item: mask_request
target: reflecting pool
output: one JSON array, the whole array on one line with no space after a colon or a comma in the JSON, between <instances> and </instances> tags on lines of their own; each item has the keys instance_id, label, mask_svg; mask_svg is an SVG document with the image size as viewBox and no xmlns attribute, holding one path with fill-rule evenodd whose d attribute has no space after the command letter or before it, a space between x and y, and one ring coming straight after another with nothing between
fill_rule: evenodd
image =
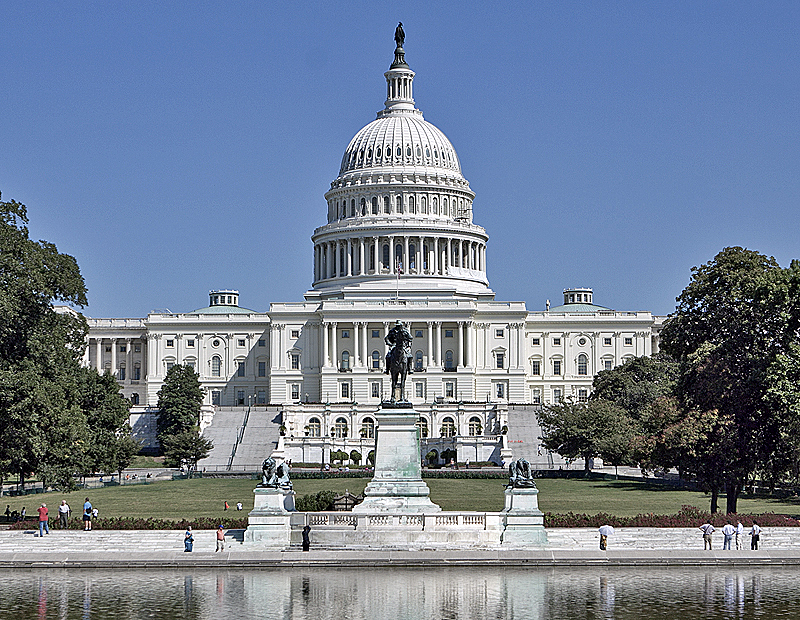
<instances>
[{"instance_id":1,"label":"reflecting pool","mask_svg":"<svg viewBox=\"0 0 800 620\"><path fill-rule=\"evenodd\" d=\"M269 618L358 620L483 619L642 619L749 618L800 618L800 569L676 568L654 569L527 569L523 568L377 569L212 570L152 571L126 570L106 571L63 569L1 571L0 618L5 619L234 619Z\"/></svg>"}]
</instances>

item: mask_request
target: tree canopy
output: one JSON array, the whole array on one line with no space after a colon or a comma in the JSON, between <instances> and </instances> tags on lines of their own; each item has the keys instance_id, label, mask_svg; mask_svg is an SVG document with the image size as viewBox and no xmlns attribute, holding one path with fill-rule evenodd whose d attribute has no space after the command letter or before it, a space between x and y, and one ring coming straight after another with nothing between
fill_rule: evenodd
<instances>
[{"instance_id":1,"label":"tree canopy","mask_svg":"<svg viewBox=\"0 0 800 620\"><path fill-rule=\"evenodd\" d=\"M198 460L206 457L213 448L213 443L199 434L199 417L204 394L197 374L191 366L174 365L167 372L164 383L158 393L159 414L157 424L157 433L167 464L174 465L188 464L191 469L195 469Z\"/></svg>"}]
</instances>

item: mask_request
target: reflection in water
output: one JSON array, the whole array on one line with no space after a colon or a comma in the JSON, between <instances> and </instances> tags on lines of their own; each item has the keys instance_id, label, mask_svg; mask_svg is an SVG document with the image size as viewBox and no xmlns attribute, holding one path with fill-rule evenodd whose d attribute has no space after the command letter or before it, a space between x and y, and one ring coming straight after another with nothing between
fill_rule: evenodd
<instances>
[{"instance_id":1,"label":"reflection in water","mask_svg":"<svg viewBox=\"0 0 800 620\"><path fill-rule=\"evenodd\" d=\"M377 620L432 619L438 620L576 618L635 620L678 617L682 620L711 617L728 619L797 617L800 595L795 585L799 572L791 568L717 569L540 569L504 568L400 569L281 570L97 571L70 569L2 571L0 595L0 618L77 619L174 619L260 618Z\"/></svg>"}]
</instances>

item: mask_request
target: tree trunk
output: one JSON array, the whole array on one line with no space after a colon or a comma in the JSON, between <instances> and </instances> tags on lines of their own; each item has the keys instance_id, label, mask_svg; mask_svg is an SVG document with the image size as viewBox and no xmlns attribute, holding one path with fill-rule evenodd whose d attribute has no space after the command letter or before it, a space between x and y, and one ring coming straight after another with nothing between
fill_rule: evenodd
<instances>
[{"instance_id":1,"label":"tree trunk","mask_svg":"<svg viewBox=\"0 0 800 620\"><path fill-rule=\"evenodd\" d=\"M583 455L585 465L584 468L584 472L585 476L588 476L591 470L590 469L590 462L592 457L588 454Z\"/></svg>"},{"instance_id":2,"label":"tree trunk","mask_svg":"<svg viewBox=\"0 0 800 620\"><path fill-rule=\"evenodd\" d=\"M718 512L718 499L719 491L716 486L711 489L711 501L710 511L713 515Z\"/></svg>"},{"instance_id":3,"label":"tree trunk","mask_svg":"<svg viewBox=\"0 0 800 620\"><path fill-rule=\"evenodd\" d=\"M728 481L730 482L726 482L726 514L737 513L737 505L738 495L740 491L740 485L737 483Z\"/></svg>"}]
</instances>

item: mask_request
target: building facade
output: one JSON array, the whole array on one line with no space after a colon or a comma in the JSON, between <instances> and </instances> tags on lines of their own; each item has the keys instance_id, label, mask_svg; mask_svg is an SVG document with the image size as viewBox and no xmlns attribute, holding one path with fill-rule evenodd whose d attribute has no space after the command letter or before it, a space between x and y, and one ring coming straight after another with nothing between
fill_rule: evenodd
<instances>
[{"instance_id":1,"label":"building facade","mask_svg":"<svg viewBox=\"0 0 800 620\"><path fill-rule=\"evenodd\" d=\"M487 232L472 220L474 194L462 173L456 151L443 133L425 120L413 101L413 73L398 47L386 77L386 101L377 118L358 131L346 148L338 174L326 195L325 223L312 233L313 263L312 285L301 302L273 303L265 313L240 307L238 290L211 290L207 307L184 313L154 312L142 319L91 319L85 364L114 373L138 417L154 407L167 370L174 364L188 364L196 369L206 393L202 428L213 428L215 413L222 408L281 406L287 458L304 462L326 462L332 450L366 454L374 446L375 412L391 385L384 371L385 336L396 320L402 321L413 335L413 372L407 379L407 397L416 408L424 452L434 463L450 459L499 462L512 454L507 438L509 403L529 405L530 416L541 405L571 398L580 401L588 398L593 376L632 357L656 352L661 319L648 312L619 312L595 304L591 288L566 288L562 305L529 312L524 302L497 302L487 279Z\"/></svg>"}]
</instances>

